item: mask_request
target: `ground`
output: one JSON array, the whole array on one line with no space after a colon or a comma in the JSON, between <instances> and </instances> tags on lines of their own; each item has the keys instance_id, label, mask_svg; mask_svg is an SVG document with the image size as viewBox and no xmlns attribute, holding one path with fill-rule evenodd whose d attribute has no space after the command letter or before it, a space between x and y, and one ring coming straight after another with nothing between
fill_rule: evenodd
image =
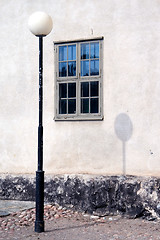
<instances>
[{"instance_id":1,"label":"ground","mask_svg":"<svg viewBox=\"0 0 160 240\"><path fill-rule=\"evenodd\" d=\"M121 239L123 240L127 239L134 240L156 240L160 239L160 221L149 221L141 219L129 219L125 217L119 216L105 216L101 217L90 215L83 213L76 212L71 209L69 210L60 206L46 205L45 208L45 232L41 233L34 233L35 210L34 208L18 211L20 212L13 212L7 216L0 217L0 240L56 240L117 240Z\"/></svg>"}]
</instances>

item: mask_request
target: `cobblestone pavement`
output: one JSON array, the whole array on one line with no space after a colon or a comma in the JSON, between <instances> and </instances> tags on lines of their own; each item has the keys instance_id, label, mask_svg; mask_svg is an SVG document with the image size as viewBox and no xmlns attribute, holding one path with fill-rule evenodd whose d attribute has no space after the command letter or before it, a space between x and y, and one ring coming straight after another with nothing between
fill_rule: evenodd
<instances>
[{"instance_id":1,"label":"cobblestone pavement","mask_svg":"<svg viewBox=\"0 0 160 240\"><path fill-rule=\"evenodd\" d=\"M134 240L156 240L160 239L160 222L156 221L148 221L141 219L131 219L123 218L119 216L110 216L100 217L83 213L76 212L70 209L63 208L57 205L56 206L50 205L46 205L44 209L45 228L45 232L40 234L34 232L35 208L30 209L22 211L12 213L8 216L0 217L0 240L39 240L96 240L123 240L127 239Z\"/></svg>"}]
</instances>

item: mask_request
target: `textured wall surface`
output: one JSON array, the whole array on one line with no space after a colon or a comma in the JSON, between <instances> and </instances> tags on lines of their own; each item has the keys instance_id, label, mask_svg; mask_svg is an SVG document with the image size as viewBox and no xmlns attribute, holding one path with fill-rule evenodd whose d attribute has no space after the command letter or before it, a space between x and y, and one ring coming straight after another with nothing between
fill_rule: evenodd
<instances>
[{"instance_id":1,"label":"textured wall surface","mask_svg":"<svg viewBox=\"0 0 160 240\"><path fill-rule=\"evenodd\" d=\"M53 20L53 30L44 40L44 169L47 174L82 174L119 175L124 174L144 176L160 176L160 170L160 75L160 4L159 0L100 0L44 0L6 0L0 2L0 24L1 30L0 47L1 51L0 58L0 110L0 172L17 174L34 173L36 169L37 161L38 102L38 39L29 32L27 23L30 15L37 10L45 11L50 14ZM104 36L103 61L103 105L104 121L54 122L54 97L55 93L54 72L54 49L53 42L56 41L93 38Z\"/></svg>"},{"instance_id":2,"label":"textured wall surface","mask_svg":"<svg viewBox=\"0 0 160 240\"><path fill-rule=\"evenodd\" d=\"M154 178L143 178L130 176L126 177L118 176L104 177L73 175L65 175L61 176L50 176L45 179L45 201L51 203L57 203L63 206L76 209L90 213L93 213L102 216L106 215L119 214L134 218L141 217L150 220L159 219L160 215L160 179ZM31 201L35 200L35 181L34 176L20 176L6 175L0 177L0 199L4 199L27 200Z\"/></svg>"}]
</instances>

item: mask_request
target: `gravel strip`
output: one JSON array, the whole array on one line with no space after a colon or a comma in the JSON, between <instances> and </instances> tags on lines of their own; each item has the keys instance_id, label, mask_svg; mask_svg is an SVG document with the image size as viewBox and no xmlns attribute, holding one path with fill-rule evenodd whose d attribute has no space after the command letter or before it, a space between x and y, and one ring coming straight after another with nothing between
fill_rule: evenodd
<instances>
[{"instance_id":1,"label":"gravel strip","mask_svg":"<svg viewBox=\"0 0 160 240\"><path fill-rule=\"evenodd\" d=\"M106 217L101 217L87 214L74 211L73 210L64 208L58 205L45 205L44 208L44 221L47 220L51 221L56 219L63 218L70 218L78 220L91 221L105 222L106 221ZM12 213L8 216L4 217L0 217L0 231L7 231L12 230L10 231L16 230L24 226L29 226L33 225L34 227L35 219L35 208L31 208L33 209L30 209L18 212ZM115 219L118 217L114 217ZM110 218L107 219L110 220Z\"/></svg>"}]
</instances>

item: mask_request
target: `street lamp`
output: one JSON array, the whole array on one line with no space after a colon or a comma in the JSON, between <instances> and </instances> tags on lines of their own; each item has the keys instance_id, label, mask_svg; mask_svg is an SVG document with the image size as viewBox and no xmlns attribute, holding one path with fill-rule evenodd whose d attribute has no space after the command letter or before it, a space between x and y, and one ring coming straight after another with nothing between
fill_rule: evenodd
<instances>
[{"instance_id":1,"label":"street lamp","mask_svg":"<svg viewBox=\"0 0 160 240\"><path fill-rule=\"evenodd\" d=\"M38 168L36 172L36 213L35 228L35 232L44 232L44 181L43 160L43 38L51 32L53 24L52 21L51 17L47 14L43 12L36 12L31 15L29 19L28 24L30 30L35 36L39 37L39 116L38 137Z\"/></svg>"}]
</instances>

